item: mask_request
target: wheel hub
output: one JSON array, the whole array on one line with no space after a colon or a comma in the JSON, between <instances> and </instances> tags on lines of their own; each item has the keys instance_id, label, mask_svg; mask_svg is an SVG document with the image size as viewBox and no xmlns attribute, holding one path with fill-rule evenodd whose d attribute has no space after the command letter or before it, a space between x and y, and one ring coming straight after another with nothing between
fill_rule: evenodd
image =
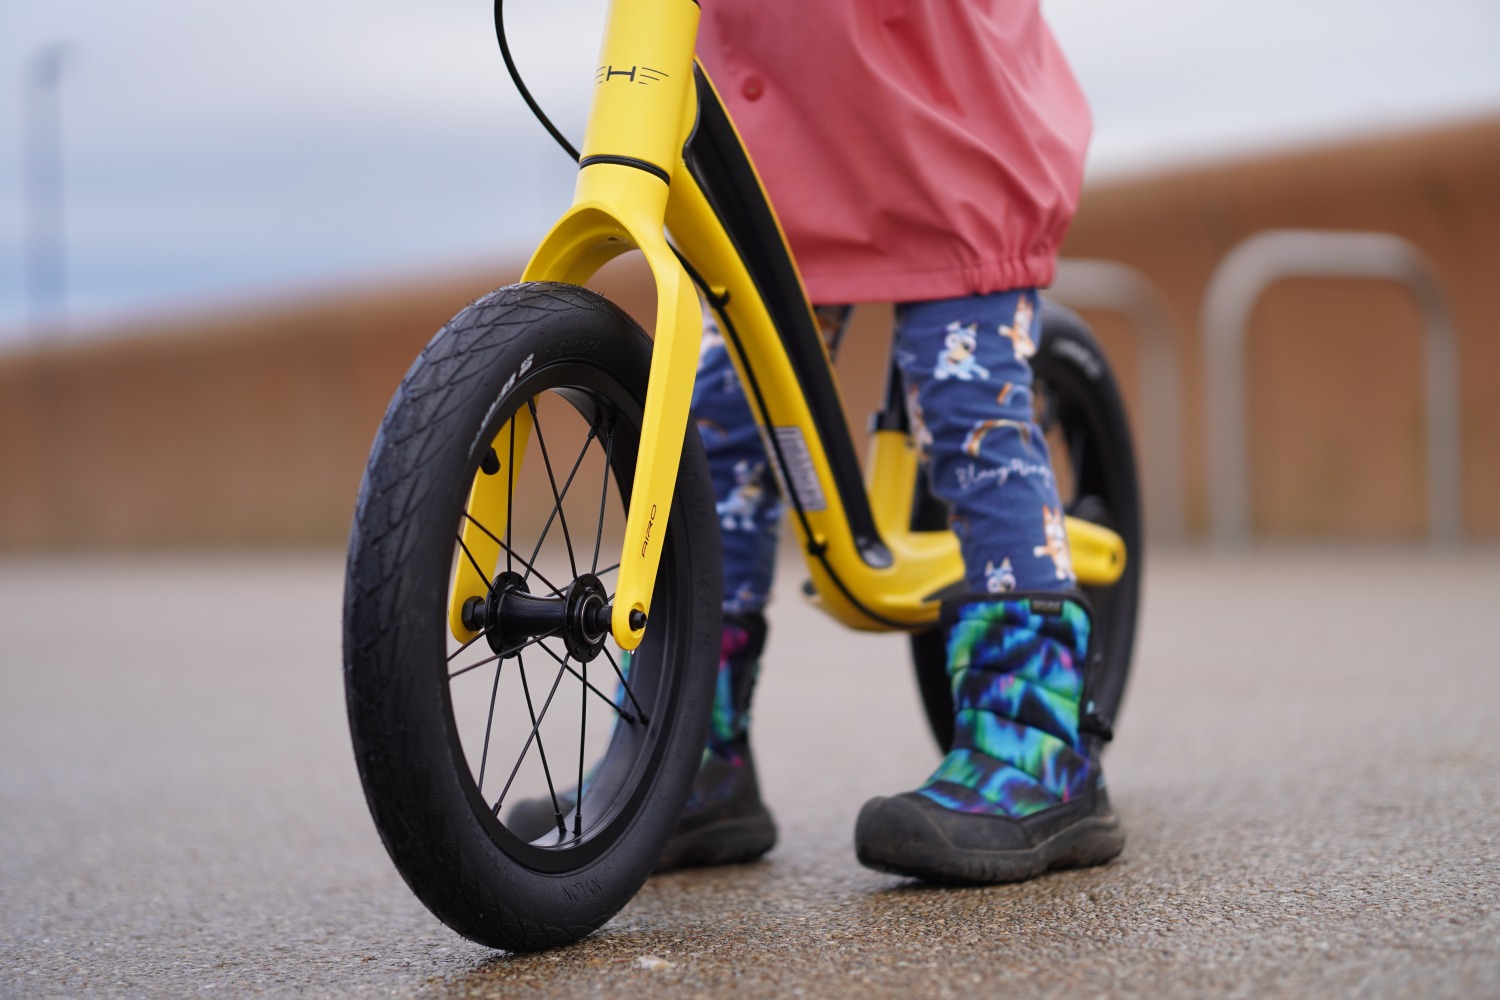
<instances>
[{"instance_id":1,"label":"wheel hub","mask_svg":"<svg viewBox=\"0 0 1500 1000\"><path fill-rule=\"evenodd\" d=\"M587 663L598 655L611 633L612 607L608 602L608 591L594 574L582 574L561 594L537 595L530 593L526 579L514 572L504 572L497 576L487 597L473 597L465 604L463 616L466 626L484 633L490 648L502 658L515 656L535 639L546 637L562 638L570 659Z\"/></svg>"}]
</instances>

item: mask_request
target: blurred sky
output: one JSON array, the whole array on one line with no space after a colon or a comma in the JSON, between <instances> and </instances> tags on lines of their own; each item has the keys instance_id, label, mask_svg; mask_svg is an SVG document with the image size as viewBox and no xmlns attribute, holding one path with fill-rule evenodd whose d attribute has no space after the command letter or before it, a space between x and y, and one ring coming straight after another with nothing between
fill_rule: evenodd
<instances>
[{"instance_id":1,"label":"blurred sky","mask_svg":"<svg viewBox=\"0 0 1500 1000\"><path fill-rule=\"evenodd\" d=\"M56 42L67 43L61 80L70 326L87 330L127 317L223 302L243 304L336 284L440 272L525 253L568 201L573 170L512 92L496 48L487 0L265 0L236 4L198 0L52 0L0 5L0 309L0 348L27 338L21 138L24 79L35 54ZM1095 107L1091 177L1484 113L1500 114L1500 0L1044 0L1044 6ZM512 0L507 6L513 49L536 95L577 141L596 52L604 0Z\"/></svg>"}]
</instances>

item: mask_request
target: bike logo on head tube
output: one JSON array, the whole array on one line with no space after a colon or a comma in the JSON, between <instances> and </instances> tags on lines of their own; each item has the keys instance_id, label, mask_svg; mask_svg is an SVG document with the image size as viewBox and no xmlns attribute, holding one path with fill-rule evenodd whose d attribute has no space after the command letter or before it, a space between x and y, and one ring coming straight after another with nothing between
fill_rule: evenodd
<instances>
[{"instance_id":1,"label":"bike logo on head tube","mask_svg":"<svg viewBox=\"0 0 1500 1000\"><path fill-rule=\"evenodd\" d=\"M640 84L644 85L667 78L669 74L649 67L633 65L626 69L617 69L611 64L607 64L596 69L595 83L623 82Z\"/></svg>"}]
</instances>

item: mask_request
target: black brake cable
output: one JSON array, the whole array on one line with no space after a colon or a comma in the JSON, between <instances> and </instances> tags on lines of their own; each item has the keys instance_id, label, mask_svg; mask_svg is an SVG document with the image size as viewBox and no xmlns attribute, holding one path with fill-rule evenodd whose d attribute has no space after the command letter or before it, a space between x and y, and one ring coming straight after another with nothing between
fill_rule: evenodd
<instances>
[{"instance_id":1,"label":"black brake cable","mask_svg":"<svg viewBox=\"0 0 1500 1000\"><path fill-rule=\"evenodd\" d=\"M503 24L503 0L495 0L494 9L494 19L496 35L503 59L510 76L521 97L537 119L554 139L568 154L575 161L580 160L580 153L563 135L542 110L532 96L521 77L510 52Z\"/></svg>"}]
</instances>

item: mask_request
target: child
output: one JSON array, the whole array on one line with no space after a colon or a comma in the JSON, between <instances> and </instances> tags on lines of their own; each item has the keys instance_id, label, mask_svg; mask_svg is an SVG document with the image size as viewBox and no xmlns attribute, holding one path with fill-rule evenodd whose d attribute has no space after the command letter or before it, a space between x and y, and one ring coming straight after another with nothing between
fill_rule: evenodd
<instances>
[{"instance_id":1,"label":"child","mask_svg":"<svg viewBox=\"0 0 1500 1000\"><path fill-rule=\"evenodd\" d=\"M929 453L932 490L949 504L971 593L943 608L956 715L954 747L920 789L867 803L856 822L856 853L869 867L938 881L999 882L1028 878L1051 868L1102 863L1121 851L1124 837L1108 803L1098 762L1099 741L1083 714L1090 613L1076 590L1045 442L1032 419L1030 358L1038 332L1037 288L1051 281L1058 247L1076 206L1089 127L1086 104L1034 0L830 0L796 5L755 0L718 0L704 6L698 47L752 154L824 324L840 326L851 302L896 301L895 353L905 381L914 431ZM712 731L693 795L665 856L663 866L728 863L756 858L775 845L775 825L760 798L748 742L749 707L766 630L763 614L773 573L781 505L757 430L720 338L709 324L693 406L715 476L725 557L725 625Z\"/></svg>"}]
</instances>

